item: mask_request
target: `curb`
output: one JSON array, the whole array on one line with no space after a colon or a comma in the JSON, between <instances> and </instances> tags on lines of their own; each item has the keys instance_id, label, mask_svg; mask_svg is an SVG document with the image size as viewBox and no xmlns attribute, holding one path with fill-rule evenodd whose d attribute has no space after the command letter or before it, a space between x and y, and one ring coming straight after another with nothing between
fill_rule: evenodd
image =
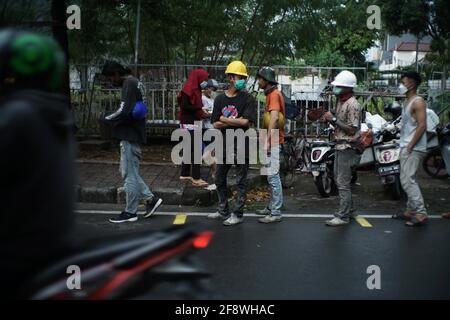
<instances>
[{"instance_id":1,"label":"curb","mask_svg":"<svg viewBox=\"0 0 450 320\"><path fill-rule=\"evenodd\" d=\"M198 188L187 186L176 188L152 188L152 191L160 197L164 199L164 203L170 205L196 206L201 207L205 207L213 205L217 202L217 195L216 191L208 190L202 188ZM125 204L125 193L123 187L107 187L103 188L91 187L84 187L77 184L75 191L77 202L86 203L102 203ZM249 177L248 185L250 189L261 185L266 181L264 176L256 175L256 174ZM236 191L237 187L233 180L233 184L229 186L229 193Z\"/></svg>"}]
</instances>

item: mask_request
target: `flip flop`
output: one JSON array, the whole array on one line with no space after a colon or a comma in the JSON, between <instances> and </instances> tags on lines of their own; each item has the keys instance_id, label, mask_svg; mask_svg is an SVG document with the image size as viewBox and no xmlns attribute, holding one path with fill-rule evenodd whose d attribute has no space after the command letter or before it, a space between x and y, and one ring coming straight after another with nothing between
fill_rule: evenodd
<instances>
[{"instance_id":1,"label":"flip flop","mask_svg":"<svg viewBox=\"0 0 450 320\"><path fill-rule=\"evenodd\" d=\"M192 185L195 187L207 187L209 185L206 181L202 180L200 182L196 182L192 180Z\"/></svg>"},{"instance_id":2,"label":"flip flop","mask_svg":"<svg viewBox=\"0 0 450 320\"><path fill-rule=\"evenodd\" d=\"M192 177L182 176L179 177L180 181L192 181Z\"/></svg>"},{"instance_id":3,"label":"flip flop","mask_svg":"<svg viewBox=\"0 0 450 320\"><path fill-rule=\"evenodd\" d=\"M411 212L408 211L404 212L396 213L392 215L392 219L402 220L409 221L413 218L413 215L411 215Z\"/></svg>"},{"instance_id":4,"label":"flip flop","mask_svg":"<svg viewBox=\"0 0 450 320\"><path fill-rule=\"evenodd\" d=\"M420 220L416 217L418 216L413 216L410 221L408 221L404 224L407 226L412 227L425 226L428 219L426 216L423 220Z\"/></svg>"}]
</instances>

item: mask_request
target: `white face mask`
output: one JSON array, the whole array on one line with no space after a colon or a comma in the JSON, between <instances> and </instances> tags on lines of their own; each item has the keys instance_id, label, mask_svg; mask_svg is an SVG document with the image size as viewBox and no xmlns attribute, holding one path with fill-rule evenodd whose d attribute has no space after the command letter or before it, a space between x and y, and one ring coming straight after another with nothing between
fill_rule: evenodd
<instances>
[{"instance_id":1,"label":"white face mask","mask_svg":"<svg viewBox=\"0 0 450 320\"><path fill-rule=\"evenodd\" d=\"M398 92L403 95L404 94L406 94L408 90L403 84L400 84L398 88Z\"/></svg>"}]
</instances>

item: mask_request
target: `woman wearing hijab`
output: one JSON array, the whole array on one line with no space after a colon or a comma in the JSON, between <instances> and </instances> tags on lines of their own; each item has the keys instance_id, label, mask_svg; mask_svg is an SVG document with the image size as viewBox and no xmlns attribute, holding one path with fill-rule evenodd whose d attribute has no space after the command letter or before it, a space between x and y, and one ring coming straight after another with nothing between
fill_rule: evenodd
<instances>
[{"instance_id":1,"label":"woman wearing hijab","mask_svg":"<svg viewBox=\"0 0 450 320\"><path fill-rule=\"evenodd\" d=\"M200 178L200 163L194 163L194 129L202 130L201 126L196 128L194 121L200 121L206 116L203 110L202 93L202 87L206 87L209 75L208 72L202 69L196 69L191 72L178 97L178 101L180 108L179 118L182 128L190 131L191 137L191 160L189 164L183 162L180 178L180 180L192 182L193 186L202 187L208 186L208 183Z\"/></svg>"}]
</instances>

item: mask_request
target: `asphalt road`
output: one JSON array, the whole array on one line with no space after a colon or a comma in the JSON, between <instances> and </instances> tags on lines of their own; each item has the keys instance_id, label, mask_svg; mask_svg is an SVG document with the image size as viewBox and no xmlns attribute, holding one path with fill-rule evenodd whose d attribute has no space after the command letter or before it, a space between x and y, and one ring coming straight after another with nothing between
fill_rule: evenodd
<instances>
[{"instance_id":1,"label":"asphalt road","mask_svg":"<svg viewBox=\"0 0 450 320\"><path fill-rule=\"evenodd\" d=\"M281 223L268 225L258 224L256 216L250 215L241 226L223 227L220 222L207 220L202 212L194 213L167 207L162 210L171 212L156 215L148 219L141 219L136 222L117 225L107 222L108 218L116 214L117 208L106 205L101 207L83 206L77 216L77 238L87 240L113 234L142 230L156 231L169 227L175 222L187 225L194 223L215 233L210 246L198 254L212 275L212 284L219 297L225 299L450 299L450 221L434 216L424 228L406 228L403 222L388 218L392 209L357 212L365 217L345 227L335 228L325 227L324 220L329 214L329 210L314 208L306 213L289 212ZM367 281L371 274L367 273L368 266L379 266L381 289L368 290Z\"/></svg>"}]
</instances>

